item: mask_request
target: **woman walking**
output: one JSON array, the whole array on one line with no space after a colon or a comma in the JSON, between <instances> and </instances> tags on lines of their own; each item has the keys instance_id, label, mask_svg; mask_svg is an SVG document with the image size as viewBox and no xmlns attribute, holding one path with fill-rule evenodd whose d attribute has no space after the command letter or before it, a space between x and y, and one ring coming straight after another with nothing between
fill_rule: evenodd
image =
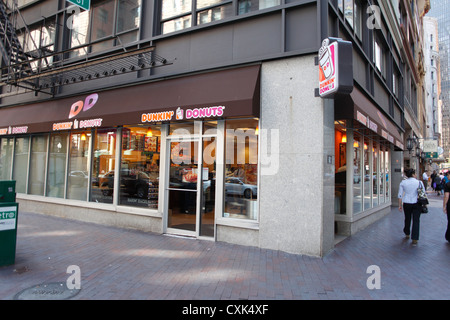
<instances>
[{"instance_id":1,"label":"woman walking","mask_svg":"<svg viewBox=\"0 0 450 320\"><path fill-rule=\"evenodd\" d=\"M417 190L421 185L423 189L423 185L422 182L416 179L416 174L414 169L406 169L404 172L407 178L400 183L398 197L399 211L403 211L405 216L403 232L407 238L411 237L413 245L417 245L419 238L420 220L421 210L420 206L417 201L418 194ZM411 219L412 221L412 233L411 230Z\"/></svg>"}]
</instances>

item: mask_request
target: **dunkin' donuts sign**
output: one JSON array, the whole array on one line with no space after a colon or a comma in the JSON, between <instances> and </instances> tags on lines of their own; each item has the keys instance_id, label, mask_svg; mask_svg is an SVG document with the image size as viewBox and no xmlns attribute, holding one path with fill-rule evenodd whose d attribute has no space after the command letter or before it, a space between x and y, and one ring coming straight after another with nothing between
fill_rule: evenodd
<instances>
[{"instance_id":1,"label":"dunkin' donuts sign","mask_svg":"<svg viewBox=\"0 0 450 320\"><path fill-rule=\"evenodd\" d=\"M76 129L89 128L101 127L103 120L102 118L89 119L85 120L78 121L77 119L71 120L82 112L84 112L92 108L97 103L99 96L97 93L95 93L88 96L83 100L76 101L71 105L68 117L69 121L53 123L52 130L55 131Z\"/></svg>"},{"instance_id":2,"label":"dunkin' donuts sign","mask_svg":"<svg viewBox=\"0 0 450 320\"><path fill-rule=\"evenodd\" d=\"M333 97L336 94L349 94L353 89L353 75L352 52L352 43L338 38L326 38L322 43L322 45L319 51L318 61L319 67L319 93L320 97L325 98Z\"/></svg>"}]
</instances>

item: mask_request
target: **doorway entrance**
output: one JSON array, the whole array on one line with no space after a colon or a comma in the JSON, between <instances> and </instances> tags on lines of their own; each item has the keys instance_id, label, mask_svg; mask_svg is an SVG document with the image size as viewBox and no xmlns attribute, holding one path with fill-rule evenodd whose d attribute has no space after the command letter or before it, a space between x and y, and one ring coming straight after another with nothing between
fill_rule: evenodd
<instances>
[{"instance_id":1,"label":"doorway entrance","mask_svg":"<svg viewBox=\"0 0 450 320\"><path fill-rule=\"evenodd\" d=\"M167 165L169 172L167 176L168 181L166 182L167 233L184 235L198 237L205 237L214 238L215 234L215 204L216 182L216 165L215 160L216 136L194 135L189 134L185 136L169 136L167 140Z\"/></svg>"}]
</instances>

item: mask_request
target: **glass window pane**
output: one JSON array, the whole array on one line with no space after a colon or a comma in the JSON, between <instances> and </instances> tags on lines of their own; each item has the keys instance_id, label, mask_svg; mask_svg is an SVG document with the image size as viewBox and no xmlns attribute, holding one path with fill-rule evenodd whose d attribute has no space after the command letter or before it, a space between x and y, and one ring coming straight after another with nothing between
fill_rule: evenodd
<instances>
[{"instance_id":1,"label":"glass window pane","mask_svg":"<svg viewBox=\"0 0 450 320\"><path fill-rule=\"evenodd\" d=\"M66 168L67 142L68 133L62 133L58 134L52 134L50 138L50 149L48 169L47 186L47 196L62 198L65 196L64 192L65 188Z\"/></svg>"},{"instance_id":2,"label":"glass window pane","mask_svg":"<svg viewBox=\"0 0 450 320\"><path fill-rule=\"evenodd\" d=\"M91 137L91 131L84 131L86 132L73 133L70 137L69 162L68 175L68 181L67 198L69 199L82 200L87 201L87 196L89 172L89 148Z\"/></svg>"},{"instance_id":3,"label":"glass window pane","mask_svg":"<svg viewBox=\"0 0 450 320\"><path fill-rule=\"evenodd\" d=\"M363 144L361 137L358 133L354 132L353 155L353 209L353 213L357 213L362 211L362 188L361 179L354 179L361 176L361 149Z\"/></svg>"},{"instance_id":4,"label":"glass window pane","mask_svg":"<svg viewBox=\"0 0 450 320\"><path fill-rule=\"evenodd\" d=\"M196 1L196 5L197 9L199 9L215 5L225 2L229 1L227 0L198 0Z\"/></svg>"},{"instance_id":5,"label":"glass window pane","mask_svg":"<svg viewBox=\"0 0 450 320\"><path fill-rule=\"evenodd\" d=\"M90 201L94 202L109 203L113 203L114 185L114 175L116 151L116 129L97 129L95 132L95 137L93 151L92 176Z\"/></svg>"},{"instance_id":6,"label":"glass window pane","mask_svg":"<svg viewBox=\"0 0 450 320\"><path fill-rule=\"evenodd\" d=\"M370 142L368 138L364 136L364 177L369 176L369 178L371 173L370 162ZM372 206L371 197L371 190L370 177L367 182L365 177L364 182L364 207L363 211L368 209Z\"/></svg>"},{"instance_id":7,"label":"glass window pane","mask_svg":"<svg viewBox=\"0 0 450 320\"><path fill-rule=\"evenodd\" d=\"M71 26L69 26L71 30L70 48L72 48L86 44L88 40L89 20L89 11L84 11L80 13L72 15L69 19ZM71 52L72 57L83 55L87 54L87 48L83 48Z\"/></svg>"},{"instance_id":8,"label":"glass window pane","mask_svg":"<svg viewBox=\"0 0 450 320\"><path fill-rule=\"evenodd\" d=\"M16 138L14 154L14 163L13 176L13 180L16 180L16 193L25 193L26 191L27 172L28 166L29 142L29 137L20 137Z\"/></svg>"},{"instance_id":9,"label":"glass window pane","mask_svg":"<svg viewBox=\"0 0 450 320\"><path fill-rule=\"evenodd\" d=\"M185 13L189 13L191 11L192 5L192 0L162 0L162 20L172 17L180 15Z\"/></svg>"},{"instance_id":10,"label":"glass window pane","mask_svg":"<svg viewBox=\"0 0 450 320\"><path fill-rule=\"evenodd\" d=\"M224 217L242 218L256 220L258 212L257 192L258 156L258 136L255 131L258 126L258 120L248 119L242 120L226 121L225 179L225 196Z\"/></svg>"},{"instance_id":11,"label":"glass window pane","mask_svg":"<svg viewBox=\"0 0 450 320\"><path fill-rule=\"evenodd\" d=\"M124 205L158 209L160 151L161 135L160 126L152 126L150 127L124 127L122 133L122 152L120 178L120 193L119 204Z\"/></svg>"},{"instance_id":12,"label":"glass window pane","mask_svg":"<svg viewBox=\"0 0 450 320\"><path fill-rule=\"evenodd\" d=\"M36 195L44 195L45 175L47 149L48 135L41 135L39 136L32 136L31 152L30 163L29 182L29 186L28 193Z\"/></svg>"},{"instance_id":13,"label":"glass window pane","mask_svg":"<svg viewBox=\"0 0 450 320\"><path fill-rule=\"evenodd\" d=\"M10 180L11 176L11 170L13 151L13 147L14 139L12 138L2 138L0 144L0 180Z\"/></svg>"},{"instance_id":14,"label":"glass window pane","mask_svg":"<svg viewBox=\"0 0 450 320\"><path fill-rule=\"evenodd\" d=\"M198 23L199 24L203 24L215 21L221 20L232 15L233 14L232 9L232 4L228 5L217 7L207 10L198 13L197 19Z\"/></svg>"},{"instance_id":15,"label":"glass window pane","mask_svg":"<svg viewBox=\"0 0 450 320\"><path fill-rule=\"evenodd\" d=\"M141 0L119 0L118 5L117 25L116 29L117 33L137 28L139 28L140 22Z\"/></svg>"},{"instance_id":16,"label":"glass window pane","mask_svg":"<svg viewBox=\"0 0 450 320\"><path fill-rule=\"evenodd\" d=\"M347 167L346 162L347 148L347 138L346 131L339 130L335 130L335 195L335 213L340 214L346 214L346 190L347 192L346 183L346 177Z\"/></svg>"},{"instance_id":17,"label":"glass window pane","mask_svg":"<svg viewBox=\"0 0 450 320\"><path fill-rule=\"evenodd\" d=\"M185 29L191 27L191 15L172 20L165 22L162 25L162 33L165 34Z\"/></svg>"},{"instance_id":18,"label":"glass window pane","mask_svg":"<svg viewBox=\"0 0 450 320\"><path fill-rule=\"evenodd\" d=\"M112 35L113 30L114 18L114 10L115 4L114 6L115 0L107 0L109 1L104 1L97 5L94 5L92 9L92 22L91 41L94 41Z\"/></svg>"},{"instance_id":19,"label":"glass window pane","mask_svg":"<svg viewBox=\"0 0 450 320\"><path fill-rule=\"evenodd\" d=\"M344 16L346 20L353 29L353 8L354 10L353 0L345 0L344 3Z\"/></svg>"},{"instance_id":20,"label":"glass window pane","mask_svg":"<svg viewBox=\"0 0 450 320\"><path fill-rule=\"evenodd\" d=\"M385 157L385 175L386 179L385 196L385 202L389 202L391 200L390 197L390 178L389 180L390 174L390 161L389 152L386 146Z\"/></svg>"},{"instance_id":21,"label":"glass window pane","mask_svg":"<svg viewBox=\"0 0 450 320\"><path fill-rule=\"evenodd\" d=\"M202 191L200 225L200 235L214 237L215 204L215 196L216 190L215 186L216 180L216 139L213 137L205 137L203 140L203 167L201 180L202 186Z\"/></svg>"},{"instance_id":22,"label":"glass window pane","mask_svg":"<svg viewBox=\"0 0 450 320\"><path fill-rule=\"evenodd\" d=\"M379 151L378 146L375 142L373 148L373 172L372 176L373 182L373 207L378 206L379 202L378 203L379 199L378 196L380 187L379 178L380 175L378 169L379 164L378 163Z\"/></svg>"},{"instance_id":23,"label":"glass window pane","mask_svg":"<svg viewBox=\"0 0 450 320\"><path fill-rule=\"evenodd\" d=\"M170 188L183 189L197 190L198 170L198 142L189 140L190 141L174 141L170 143L170 167L169 186Z\"/></svg>"},{"instance_id":24,"label":"glass window pane","mask_svg":"<svg viewBox=\"0 0 450 320\"><path fill-rule=\"evenodd\" d=\"M280 0L239 0L238 5L238 14L243 14L254 11L268 8L279 5L280 4Z\"/></svg>"},{"instance_id":25,"label":"glass window pane","mask_svg":"<svg viewBox=\"0 0 450 320\"><path fill-rule=\"evenodd\" d=\"M357 37L361 40L362 40L362 5L360 1L361 0L356 0L354 3L354 8L355 22L354 20L355 28L355 33Z\"/></svg>"}]
</instances>

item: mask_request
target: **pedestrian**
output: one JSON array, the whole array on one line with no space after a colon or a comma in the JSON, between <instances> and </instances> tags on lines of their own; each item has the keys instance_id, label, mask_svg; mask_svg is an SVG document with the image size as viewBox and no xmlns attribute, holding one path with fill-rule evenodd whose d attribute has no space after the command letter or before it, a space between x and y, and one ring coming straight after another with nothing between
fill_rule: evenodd
<instances>
[{"instance_id":1,"label":"pedestrian","mask_svg":"<svg viewBox=\"0 0 450 320\"><path fill-rule=\"evenodd\" d=\"M403 231L407 239L411 237L413 245L417 245L419 238L421 208L417 201L418 194L417 190L420 186L424 187L423 186L422 182L416 179L416 174L414 169L409 168L405 170L405 174L407 178L400 183L399 188L398 199L399 209L400 213L403 210L405 218L404 223L404 227ZM412 221L412 233L411 230L411 219Z\"/></svg>"},{"instance_id":2,"label":"pedestrian","mask_svg":"<svg viewBox=\"0 0 450 320\"><path fill-rule=\"evenodd\" d=\"M447 216L447 229L445 234L445 238L449 243L450 241L450 216L449 218L450 210L450 200L449 202L450 192L450 171L447 171L446 174L447 179L449 179L449 182L446 183L444 187L444 194L443 207L443 211Z\"/></svg>"},{"instance_id":3,"label":"pedestrian","mask_svg":"<svg viewBox=\"0 0 450 320\"><path fill-rule=\"evenodd\" d=\"M431 182L431 186L433 190L434 192L435 190L434 178L436 177L436 170L433 170L433 174L432 172L430 179L431 177L430 184Z\"/></svg>"},{"instance_id":4,"label":"pedestrian","mask_svg":"<svg viewBox=\"0 0 450 320\"><path fill-rule=\"evenodd\" d=\"M440 196L441 192L440 193L441 189L441 178L439 174L435 174L437 175L434 178L433 183L435 186L435 191L436 191L438 196Z\"/></svg>"},{"instance_id":5,"label":"pedestrian","mask_svg":"<svg viewBox=\"0 0 450 320\"><path fill-rule=\"evenodd\" d=\"M425 170L422 176L423 183L425 188L425 192L426 192L428 185L428 178L429 178L427 174L427 171Z\"/></svg>"}]
</instances>

